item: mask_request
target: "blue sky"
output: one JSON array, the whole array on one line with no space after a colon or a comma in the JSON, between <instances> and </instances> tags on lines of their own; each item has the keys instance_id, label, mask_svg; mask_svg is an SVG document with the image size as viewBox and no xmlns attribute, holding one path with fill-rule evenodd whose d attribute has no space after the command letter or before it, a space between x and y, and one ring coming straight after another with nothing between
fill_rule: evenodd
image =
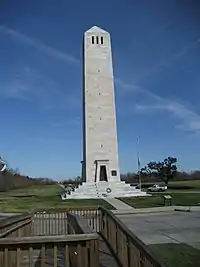
<instances>
[{"instance_id":1,"label":"blue sky","mask_svg":"<svg viewBox=\"0 0 200 267\"><path fill-rule=\"evenodd\" d=\"M81 171L82 147L81 94L82 84L81 67L83 32L95 25L111 32L115 80L116 101L120 164L121 172L133 171L137 170L136 161L136 139L140 139L140 152L142 165L147 163L151 160L160 160L168 156L174 156L178 158L179 169L188 171L200 168L200 20L200 2L193 0L160 1L156 0L97 1L36 0L32 1L22 0L1 0L0 7L0 104L1 109L0 144L0 153L9 163L14 168L18 167L25 175L48 177L58 179L62 179L79 175Z\"/></svg>"}]
</instances>

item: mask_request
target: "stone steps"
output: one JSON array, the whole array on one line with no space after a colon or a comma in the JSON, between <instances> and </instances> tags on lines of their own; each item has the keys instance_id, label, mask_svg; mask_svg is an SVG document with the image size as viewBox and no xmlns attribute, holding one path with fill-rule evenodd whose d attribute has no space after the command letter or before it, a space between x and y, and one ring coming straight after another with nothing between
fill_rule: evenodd
<instances>
[{"instance_id":1,"label":"stone steps","mask_svg":"<svg viewBox=\"0 0 200 267\"><path fill-rule=\"evenodd\" d=\"M114 198L116 197L137 196L146 195L146 193L145 192L141 192L141 190L137 189L129 184L127 184L124 182L119 182L121 181L116 182L112 182L108 181L110 182L102 182L94 183L90 182L88 183L84 183L77 188L73 191L72 191L70 195L66 195L66 199L71 198L80 198L78 199L84 198L88 199L89 198L103 198L110 197ZM111 189L111 192L107 192L108 189Z\"/></svg>"}]
</instances>

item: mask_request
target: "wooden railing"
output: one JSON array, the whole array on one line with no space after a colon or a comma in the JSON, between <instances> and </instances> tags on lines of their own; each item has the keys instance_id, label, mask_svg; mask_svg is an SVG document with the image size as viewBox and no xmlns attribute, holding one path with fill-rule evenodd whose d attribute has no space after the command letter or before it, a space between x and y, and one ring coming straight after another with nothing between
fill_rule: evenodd
<instances>
[{"instance_id":1,"label":"wooden railing","mask_svg":"<svg viewBox=\"0 0 200 267\"><path fill-rule=\"evenodd\" d=\"M77 215L80 215L87 219L93 230L94 229L96 233L98 230L98 226L96 218L98 217L98 208L90 207L86 207L82 208L78 207L72 207L74 208L70 208L63 210L53 210L39 211L34 214L34 220L33 227L32 231L34 236L47 235L55 235L66 234L67 232L67 212L70 212Z\"/></svg>"},{"instance_id":2,"label":"wooden railing","mask_svg":"<svg viewBox=\"0 0 200 267\"><path fill-rule=\"evenodd\" d=\"M31 234L32 218L32 214L27 213L25 214L21 214L4 218L0 220L0 238L11 237L21 237L30 236Z\"/></svg>"},{"instance_id":3,"label":"wooden railing","mask_svg":"<svg viewBox=\"0 0 200 267\"><path fill-rule=\"evenodd\" d=\"M47 211L34 214L23 214L10 217L0 221L0 267L34 267L43 266L56 267L62 267L66 266L75 267L88 267L99 266L99 250L98 233L90 233L84 234L84 231L80 230L78 234L74 232L70 235L67 230L67 212L71 211L73 214L71 217L81 218L90 223L93 229L98 226L95 225L96 219L97 209L91 208L79 209L81 208L75 208L71 209L58 211L56 210Z\"/></svg>"},{"instance_id":4,"label":"wooden railing","mask_svg":"<svg viewBox=\"0 0 200 267\"><path fill-rule=\"evenodd\" d=\"M58 212L52 211L41 212L34 215L28 214L18 215L0 220L0 267L30 267L37 266L62 267L66 266L75 267L88 267L99 266L99 241L97 232L101 235L107 244L121 267L163 267L151 253L146 245L131 232L112 212L100 206L98 210L93 208L74 208ZM42 236L31 236L35 233ZM33 231L38 228L38 232Z\"/></svg>"},{"instance_id":5,"label":"wooden railing","mask_svg":"<svg viewBox=\"0 0 200 267\"><path fill-rule=\"evenodd\" d=\"M98 252L98 234L92 233L94 234L78 235L47 236L28 237L20 238L6 238L0 239L0 266L5 267L31 267L35 266L62 267L86 267L90 266L99 267Z\"/></svg>"},{"instance_id":6,"label":"wooden railing","mask_svg":"<svg viewBox=\"0 0 200 267\"><path fill-rule=\"evenodd\" d=\"M113 213L106 209L100 206L99 211L99 232L109 247L111 251L120 265L120 266L125 267L134 267L138 266L145 267L163 267L163 264L159 263L157 259L152 255L147 246L130 231Z\"/></svg>"},{"instance_id":7,"label":"wooden railing","mask_svg":"<svg viewBox=\"0 0 200 267\"><path fill-rule=\"evenodd\" d=\"M68 228L68 234L89 234L94 233L94 230L90 225L87 219L80 215L72 214L74 213L69 212L68 214L67 212Z\"/></svg>"}]
</instances>

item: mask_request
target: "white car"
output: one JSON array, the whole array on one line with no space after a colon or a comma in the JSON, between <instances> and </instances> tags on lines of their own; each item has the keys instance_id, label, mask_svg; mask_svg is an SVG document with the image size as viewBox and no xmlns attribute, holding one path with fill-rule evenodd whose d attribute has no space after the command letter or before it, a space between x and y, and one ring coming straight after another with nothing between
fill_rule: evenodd
<instances>
[{"instance_id":1,"label":"white car","mask_svg":"<svg viewBox=\"0 0 200 267\"><path fill-rule=\"evenodd\" d=\"M150 192L163 192L167 190L167 186L160 186L156 184L154 185L153 186L148 188L147 191Z\"/></svg>"}]
</instances>

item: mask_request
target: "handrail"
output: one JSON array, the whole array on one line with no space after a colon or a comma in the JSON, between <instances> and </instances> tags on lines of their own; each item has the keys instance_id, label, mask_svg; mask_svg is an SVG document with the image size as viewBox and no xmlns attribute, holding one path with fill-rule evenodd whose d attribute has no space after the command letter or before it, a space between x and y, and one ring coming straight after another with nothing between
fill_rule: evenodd
<instances>
[{"instance_id":1,"label":"handrail","mask_svg":"<svg viewBox=\"0 0 200 267\"><path fill-rule=\"evenodd\" d=\"M84 241L94 240L98 238L98 234L96 233L93 233L89 234L84 234L70 235L50 236L38 236L32 237L34 236L28 237L6 238L0 239L0 248L1 246L10 245L31 244L39 244L60 243L71 242Z\"/></svg>"},{"instance_id":2,"label":"handrail","mask_svg":"<svg viewBox=\"0 0 200 267\"><path fill-rule=\"evenodd\" d=\"M139 258L137 260L141 262L142 266L164 267L165 266L156 259L152 254L148 247L144 243L124 224L110 211L103 207L99 207L100 217L100 233L106 242L112 252L118 260L121 266L126 267L132 267L131 263L137 259L130 260L131 256L130 246L134 246L132 248L134 251L134 247L138 250L139 254ZM122 252L118 250L118 245L120 246L120 250L126 250ZM147 261L147 265L143 264ZM120 255L124 253L127 255ZM120 237L122 239L119 241ZM124 248L121 247L124 246Z\"/></svg>"},{"instance_id":3,"label":"handrail","mask_svg":"<svg viewBox=\"0 0 200 267\"><path fill-rule=\"evenodd\" d=\"M33 229L34 235L53 235L58 234L58 235L67 233L67 213L72 213L75 215L79 215L84 217L88 222L93 229L97 229L96 218L98 213L98 209L94 207L72 207L74 208L60 209L48 210L35 213L33 217L34 221L33 225Z\"/></svg>"},{"instance_id":4,"label":"handrail","mask_svg":"<svg viewBox=\"0 0 200 267\"><path fill-rule=\"evenodd\" d=\"M71 211L75 212L79 212L87 210L99 210L97 209L101 206L86 206L82 207L78 206L69 206L67 207L59 208L55 208L39 209L34 211L35 214L40 213L46 212L47 213L63 212L67 212Z\"/></svg>"},{"instance_id":5,"label":"handrail","mask_svg":"<svg viewBox=\"0 0 200 267\"><path fill-rule=\"evenodd\" d=\"M92 234L67 235L57 236L43 236L16 238L4 238L0 239L0 266L8 267L15 266L38 266L61 267L67 266L78 267L99 266L98 255L96 252L98 249L98 236L97 232Z\"/></svg>"},{"instance_id":6,"label":"handrail","mask_svg":"<svg viewBox=\"0 0 200 267\"><path fill-rule=\"evenodd\" d=\"M17 222L20 222L26 219L31 218L32 214L30 213L24 213L22 214L18 214L13 216L9 216L5 218L2 218L0 221L0 230L6 226L6 227L12 225Z\"/></svg>"},{"instance_id":7,"label":"handrail","mask_svg":"<svg viewBox=\"0 0 200 267\"><path fill-rule=\"evenodd\" d=\"M93 232L93 230L88 223L88 221L82 216L74 214L70 212L68 214L67 212L68 228L68 234L73 234L71 233L78 234L88 234Z\"/></svg>"},{"instance_id":8,"label":"handrail","mask_svg":"<svg viewBox=\"0 0 200 267\"><path fill-rule=\"evenodd\" d=\"M68 214L67 212L68 230L68 234L75 234L75 236L78 235L89 235L89 236L94 234L93 231L94 230L89 224L88 219L83 217L83 216L75 214L69 212ZM92 248L93 252L90 251L91 247L90 245L90 247L86 253L85 257L90 254L90 259L92 256L94 265L94 266L98 267L99 265L99 236L96 232L95 234L97 237L97 239L95 240ZM89 265L86 267L90 266L92 267L93 265Z\"/></svg>"},{"instance_id":9,"label":"handrail","mask_svg":"<svg viewBox=\"0 0 200 267\"><path fill-rule=\"evenodd\" d=\"M0 266L8 267L13 266L22 266L19 264L28 264L33 267L35 263L43 266L46 264L51 267L60 267L67 266L78 267L99 266L99 259L98 254L99 248L98 239L99 237L97 233L82 233L73 235L67 235L67 212L71 211L71 212L75 213L74 217L82 217L89 221L94 218L98 208L92 207L86 207L82 208L78 207L73 207L69 209L63 209L63 212L54 209L33 214L25 213L27 214L20 214L1 220L0 227ZM35 227L41 227L43 234L42 236L30 236L34 233ZM52 224L53 229L47 229ZM53 232L55 235L51 234L52 230L58 230ZM48 234L48 237L43 235Z\"/></svg>"},{"instance_id":10,"label":"handrail","mask_svg":"<svg viewBox=\"0 0 200 267\"><path fill-rule=\"evenodd\" d=\"M20 223L22 224L13 225L15 226L11 228L0 234L0 238L3 238L9 236L9 234L14 232L18 230L19 229L21 229L26 226L32 223L32 219L22 222Z\"/></svg>"},{"instance_id":11,"label":"handrail","mask_svg":"<svg viewBox=\"0 0 200 267\"><path fill-rule=\"evenodd\" d=\"M0 238L11 237L15 237L20 236L18 237L25 236L30 236L31 234L32 216L32 214L28 213L23 213L25 214L20 214L12 216L10 216L1 220L0 221Z\"/></svg>"}]
</instances>

